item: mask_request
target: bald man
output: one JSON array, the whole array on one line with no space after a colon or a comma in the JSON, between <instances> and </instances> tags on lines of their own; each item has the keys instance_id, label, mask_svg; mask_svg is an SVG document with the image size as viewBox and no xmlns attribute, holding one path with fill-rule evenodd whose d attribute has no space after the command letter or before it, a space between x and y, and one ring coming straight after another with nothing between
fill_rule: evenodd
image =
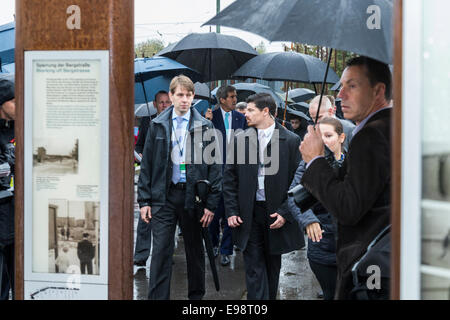
<instances>
[{"instance_id":1,"label":"bald man","mask_svg":"<svg viewBox=\"0 0 450 320\"><path fill-rule=\"evenodd\" d=\"M345 135L345 138L343 146L346 151L348 151L349 144L352 136L352 132L355 127L356 126L352 123L350 121L336 118L335 114L335 109L328 98L325 96L323 96L318 120L319 122L322 118L329 117L338 119L342 123ZM320 94L311 100L309 106L309 111L311 118L315 122L320 99Z\"/></svg>"}]
</instances>

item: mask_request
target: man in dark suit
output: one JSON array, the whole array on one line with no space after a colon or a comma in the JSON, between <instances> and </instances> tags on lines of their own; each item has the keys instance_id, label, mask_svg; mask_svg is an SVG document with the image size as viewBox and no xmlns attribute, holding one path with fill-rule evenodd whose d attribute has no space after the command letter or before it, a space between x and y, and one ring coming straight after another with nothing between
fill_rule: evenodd
<instances>
[{"instance_id":1,"label":"man in dark suit","mask_svg":"<svg viewBox=\"0 0 450 320\"><path fill-rule=\"evenodd\" d=\"M323 156L324 148L320 131L317 126L315 132L311 125L300 149L303 159L308 165L301 182L304 187L312 193L337 220L338 225L337 256L338 277L336 291L336 299L347 299L352 298L350 293L353 288L351 270L352 266L363 255L369 244L390 222L391 145L390 141L391 99L391 76L388 65L366 57L357 57L348 62L341 78L342 85L338 97L342 99L342 110L346 119L350 119L357 124L339 177L334 174L333 170ZM389 292L389 288L381 288L385 292Z\"/></svg>"},{"instance_id":2,"label":"man in dark suit","mask_svg":"<svg viewBox=\"0 0 450 320\"><path fill-rule=\"evenodd\" d=\"M205 293L205 259L201 227L207 227L211 222L219 200L222 186L222 171L220 161L212 161L204 157L209 149L217 149L220 155L213 125L210 121L202 117L196 109L190 106L194 97L194 84L187 76L176 76L170 83L170 96L173 106L167 109L150 123L144 150L138 187L138 201L143 221L147 223L152 222L153 246L150 270L149 290L148 299L170 299L170 287L175 228L178 220L183 236L186 254L188 283L188 299L202 299ZM196 216L194 208L195 192L195 183L199 180L208 180L211 184L211 188L206 198L206 206L201 218ZM209 134L211 139L204 138Z\"/></svg>"},{"instance_id":3,"label":"man in dark suit","mask_svg":"<svg viewBox=\"0 0 450 320\"><path fill-rule=\"evenodd\" d=\"M226 159L226 150L233 139L237 129L243 130L247 128L245 116L235 110L237 101L237 95L235 87L228 85L226 86L221 86L217 91L216 96L219 102L220 107L214 111L212 120L214 127L222 133L222 148L223 162L225 165ZM225 266L230 264L230 260L229 256L233 254L233 248L231 230L226 220L224 209L223 195L222 196L212 222L209 227L212 243L214 247L215 254L218 255L219 251L219 239L221 226L223 226L223 232L220 244L220 252L221 256L220 261L221 265Z\"/></svg>"},{"instance_id":4,"label":"man in dark suit","mask_svg":"<svg viewBox=\"0 0 450 320\"><path fill-rule=\"evenodd\" d=\"M287 194L288 189L301 159L298 149L301 139L295 134L286 129L274 119L276 104L270 94L261 93L250 96L247 100L246 120L251 128L236 135L234 142L234 152L229 152L229 156L225 167L223 189L225 208L229 226L233 229L233 240L236 246L243 251L246 276L247 298L251 300L276 299L281 265L281 255L302 248L304 244L304 237L288 207Z\"/></svg>"},{"instance_id":5,"label":"man in dark suit","mask_svg":"<svg viewBox=\"0 0 450 320\"><path fill-rule=\"evenodd\" d=\"M92 259L94 258L95 254L95 248L92 243L88 238L89 238L89 233L83 233L83 238L82 240L78 242L77 251L77 255L80 261L80 264L81 274L93 274L93 270Z\"/></svg>"},{"instance_id":6,"label":"man in dark suit","mask_svg":"<svg viewBox=\"0 0 450 320\"><path fill-rule=\"evenodd\" d=\"M134 255L134 265L144 267L151 251L151 223L148 224L143 222L141 218L139 218L136 234L135 250ZM159 91L155 96L153 104L157 111L158 112L150 117L143 117L139 129L138 138L134 149L142 156L146 137L150 121L155 118L171 105L171 102L168 93L165 91Z\"/></svg>"}]
</instances>

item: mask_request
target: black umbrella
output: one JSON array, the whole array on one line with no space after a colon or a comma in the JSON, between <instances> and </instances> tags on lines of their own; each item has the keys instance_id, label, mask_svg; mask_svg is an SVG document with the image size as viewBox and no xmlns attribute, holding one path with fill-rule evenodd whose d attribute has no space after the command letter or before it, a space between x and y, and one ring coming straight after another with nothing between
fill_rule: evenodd
<instances>
[{"instance_id":1,"label":"black umbrella","mask_svg":"<svg viewBox=\"0 0 450 320\"><path fill-rule=\"evenodd\" d=\"M248 31L262 36L270 41L287 41L305 43L312 45L319 45L352 52L367 56L389 64L392 60L392 18L393 0L254 0L250 1L244 0L237 0L203 25L220 25Z\"/></svg>"},{"instance_id":2,"label":"black umbrella","mask_svg":"<svg viewBox=\"0 0 450 320\"><path fill-rule=\"evenodd\" d=\"M221 25L236 28L255 33L264 37L271 41L286 41L299 42L330 47L353 52L373 58L388 64L392 59L392 16L393 0L255 0L251 1L237 0L203 25ZM332 54L332 49L330 49L327 70L324 77L317 115L315 121L317 122Z\"/></svg>"},{"instance_id":3,"label":"black umbrella","mask_svg":"<svg viewBox=\"0 0 450 320\"><path fill-rule=\"evenodd\" d=\"M246 42L238 37L214 33L193 33L188 35L176 43L171 45L161 51L156 55L168 57L181 63L199 72L203 75L203 81L206 82L217 80L224 80L229 79L236 70L247 61L257 55L257 52Z\"/></svg>"},{"instance_id":4,"label":"black umbrella","mask_svg":"<svg viewBox=\"0 0 450 320\"><path fill-rule=\"evenodd\" d=\"M302 112L306 114L310 113L309 112L309 105L307 103L303 102L297 102L299 103L294 103L287 105L292 109L297 110Z\"/></svg>"},{"instance_id":5,"label":"black umbrella","mask_svg":"<svg viewBox=\"0 0 450 320\"><path fill-rule=\"evenodd\" d=\"M310 120L311 122L311 118L303 112L301 111L299 111L289 107L290 106L286 106L287 113L293 116L296 116L304 119L309 122Z\"/></svg>"},{"instance_id":6,"label":"black umbrella","mask_svg":"<svg viewBox=\"0 0 450 320\"><path fill-rule=\"evenodd\" d=\"M300 103L298 102L303 102L311 99L315 97L316 93L313 91L309 89L305 88L297 88L288 91L288 98L289 98L295 102Z\"/></svg>"},{"instance_id":7,"label":"black umbrella","mask_svg":"<svg viewBox=\"0 0 450 320\"><path fill-rule=\"evenodd\" d=\"M206 197L210 190L210 182L207 180L197 180L194 187L195 191L195 204L194 202L196 216L200 220L204 213L204 210L206 206ZM204 241L205 247L210 264L211 269L216 290L219 291L220 289L220 285L217 270L215 263L215 259L212 242L208 231L208 227L203 227L202 225L201 229L202 235Z\"/></svg>"},{"instance_id":8,"label":"black umbrella","mask_svg":"<svg viewBox=\"0 0 450 320\"><path fill-rule=\"evenodd\" d=\"M285 81L311 83L322 83L324 74L328 65L318 58L305 54L289 51L291 52L275 52L262 54L251 59L234 72L233 77L246 78L254 78L272 81ZM327 78L327 83L336 83L339 79L338 75L331 69Z\"/></svg>"}]
</instances>

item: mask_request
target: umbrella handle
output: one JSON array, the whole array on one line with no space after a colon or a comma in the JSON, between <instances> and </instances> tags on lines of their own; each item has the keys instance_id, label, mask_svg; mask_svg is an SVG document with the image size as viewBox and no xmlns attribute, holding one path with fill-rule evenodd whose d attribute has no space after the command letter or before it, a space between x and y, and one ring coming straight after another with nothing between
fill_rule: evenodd
<instances>
[{"instance_id":1,"label":"umbrella handle","mask_svg":"<svg viewBox=\"0 0 450 320\"><path fill-rule=\"evenodd\" d=\"M316 116L316 118L314 122L314 128L316 127L318 120L320 112L321 105L324 92L329 69L332 55L333 51L333 48L330 48L330 51L328 59L327 66L324 78L322 84L321 92L319 102L317 111Z\"/></svg>"}]
</instances>

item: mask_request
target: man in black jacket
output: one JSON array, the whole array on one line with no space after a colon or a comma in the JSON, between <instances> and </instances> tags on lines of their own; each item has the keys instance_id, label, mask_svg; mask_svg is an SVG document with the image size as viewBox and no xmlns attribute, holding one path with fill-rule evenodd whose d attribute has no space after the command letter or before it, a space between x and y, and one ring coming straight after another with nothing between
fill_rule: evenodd
<instances>
[{"instance_id":1,"label":"man in black jacket","mask_svg":"<svg viewBox=\"0 0 450 320\"><path fill-rule=\"evenodd\" d=\"M145 223L140 217L139 219L137 229L134 257L134 264L137 266L145 266L151 250L151 223ZM165 91L159 91L155 96L153 104L157 111L157 113L150 117L143 117L140 124L138 138L134 149L142 156L148 129L150 121L155 118L171 105L171 102L168 93Z\"/></svg>"},{"instance_id":2,"label":"man in black jacket","mask_svg":"<svg viewBox=\"0 0 450 320\"><path fill-rule=\"evenodd\" d=\"M93 274L93 269L92 260L95 256L95 248L92 243L88 238L89 238L89 233L83 233L83 238L82 240L78 242L77 251L77 255L80 261L80 264L81 274Z\"/></svg>"},{"instance_id":3,"label":"man in black jacket","mask_svg":"<svg viewBox=\"0 0 450 320\"><path fill-rule=\"evenodd\" d=\"M177 76L171 81L169 94L173 105L150 123L144 150L138 187L138 202L141 209L141 218L147 223L152 220L153 245L148 299L169 299L172 262L174 247L174 235L177 221L179 221L185 245L188 279L188 299L202 299L205 293L205 260L201 227L207 227L212 219L220 198L222 177L220 148L211 122L200 115L191 105L194 95L194 85L190 79L184 76ZM203 216L199 219L194 213L195 183L199 180L209 180L211 188L207 198ZM204 158L211 149L217 151L212 160Z\"/></svg>"},{"instance_id":4,"label":"man in black jacket","mask_svg":"<svg viewBox=\"0 0 450 320\"><path fill-rule=\"evenodd\" d=\"M14 290L14 198L13 194L14 190L13 180L15 160L14 124L15 116L15 102L14 83L6 79L0 79L0 271L0 300L8 300L10 289Z\"/></svg>"},{"instance_id":5,"label":"man in black jacket","mask_svg":"<svg viewBox=\"0 0 450 320\"><path fill-rule=\"evenodd\" d=\"M387 65L367 57L357 57L348 62L341 78L342 85L338 97L342 99L341 105L345 118L354 121L357 125L354 130L348 153L342 168L342 175L338 177L324 157L324 147L319 128L314 129L310 126L300 149L303 159L308 164L301 181L302 185L312 193L337 220L337 259L338 275L336 293L336 299L350 299L353 287L351 269L354 264L364 253L369 244L390 222L391 146L390 142L391 98L391 75ZM385 292L389 292L389 288L382 288Z\"/></svg>"},{"instance_id":6,"label":"man in black jacket","mask_svg":"<svg viewBox=\"0 0 450 320\"><path fill-rule=\"evenodd\" d=\"M304 246L304 239L297 223L288 208L287 193L289 187L301 159L298 149L301 139L295 134L286 129L274 119L276 104L272 97L268 94L261 93L250 96L247 100L246 118L250 128L236 135L234 142L234 152L229 153L234 159L227 159L224 175L223 193L226 213L229 225L233 230L233 240L236 246L243 251L246 275L247 298L251 300L276 299L281 265L281 254L300 249Z\"/></svg>"}]
</instances>

